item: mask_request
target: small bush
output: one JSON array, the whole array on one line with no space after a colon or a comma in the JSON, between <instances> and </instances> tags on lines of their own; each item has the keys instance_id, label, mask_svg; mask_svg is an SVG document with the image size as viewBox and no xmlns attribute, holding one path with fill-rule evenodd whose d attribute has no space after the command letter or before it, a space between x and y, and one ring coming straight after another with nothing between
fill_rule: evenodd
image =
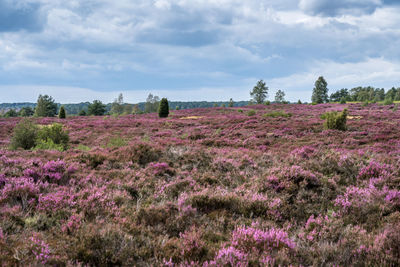
<instances>
[{"instance_id":1,"label":"small bush","mask_svg":"<svg viewBox=\"0 0 400 267\"><path fill-rule=\"evenodd\" d=\"M11 149L18 149L16 148L29 149L35 147L36 143L36 138L38 131L38 126L28 119L24 119L18 123L14 129L13 135L11 141L11 146L10 144Z\"/></svg>"},{"instance_id":2,"label":"small bush","mask_svg":"<svg viewBox=\"0 0 400 267\"><path fill-rule=\"evenodd\" d=\"M346 125L347 119L347 109L345 109L341 112L335 112L337 111L329 112L325 113L324 116L326 120L324 124L324 128L327 129L333 129L345 131L347 127Z\"/></svg>"},{"instance_id":3,"label":"small bush","mask_svg":"<svg viewBox=\"0 0 400 267\"><path fill-rule=\"evenodd\" d=\"M274 111L267 113L262 116L267 117L280 117L289 118L293 115L291 113L287 113L284 111Z\"/></svg>"},{"instance_id":4,"label":"small bush","mask_svg":"<svg viewBox=\"0 0 400 267\"><path fill-rule=\"evenodd\" d=\"M263 104L268 105L270 105L270 101L268 100Z\"/></svg>"},{"instance_id":5,"label":"small bush","mask_svg":"<svg viewBox=\"0 0 400 267\"><path fill-rule=\"evenodd\" d=\"M140 143L135 145L132 149L131 158L132 163L136 163L142 166L144 166L151 162L157 161L159 159L161 152L154 149L154 148L147 144L143 143Z\"/></svg>"},{"instance_id":6,"label":"small bush","mask_svg":"<svg viewBox=\"0 0 400 267\"><path fill-rule=\"evenodd\" d=\"M87 114L85 110L80 110L78 114L80 116L86 116Z\"/></svg>"},{"instance_id":7,"label":"small bush","mask_svg":"<svg viewBox=\"0 0 400 267\"><path fill-rule=\"evenodd\" d=\"M252 116L256 115L256 111L254 110L249 110L247 113L248 116Z\"/></svg>"},{"instance_id":8,"label":"small bush","mask_svg":"<svg viewBox=\"0 0 400 267\"><path fill-rule=\"evenodd\" d=\"M369 101L367 100L363 102L361 106L364 107L368 106L369 105Z\"/></svg>"},{"instance_id":9,"label":"small bush","mask_svg":"<svg viewBox=\"0 0 400 267\"><path fill-rule=\"evenodd\" d=\"M35 148L35 149L44 150L53 150L64 151L64 146L61 144L56 144L50 139L46 140L38 140L36 145Z\"/></svg>"},{"instance_id":10,"label":"small bush","mask_svg":"<svg viewBox=\"0 0 400 267\"><path fill-rule=\"evenodd\" d=\"M340 100L340 104L346 104L346 100L343 96Z\"/></svg>"},{"instance_id":11,"label":"small bush","mask_svg":"<svg viewBox=\"0 0 400 267\"><path fill-rule=\"evenodd\" d=\"M56 145L60 145L65 151L68 147L69 139L68 133L63 130L63 128L62 124L55 123L53 124L48 126L44 126L38 131L37 138L37 143L47 143L49 146L52 142Z\"/></svg>"},{"instance_id":12,"label":"small bush","mask_svg":"<svg viewBox=\"0 0 400 267\"><path fill-rule=\"evenodd\" d=\"M236 110L240 113L243 113L243 110L241 109Z\"/></svg>"},{"instance_id":13,"label":"small bush","mask_svg":"<svg viewBox=\"0 0 400 267\"><path fill-rule=\"evenodd\" d=\"M393 103L393 102L392 98L388 97L387 99L386 97L383 103L385 105L392 105Z\"/></svg>"}]
</instances>

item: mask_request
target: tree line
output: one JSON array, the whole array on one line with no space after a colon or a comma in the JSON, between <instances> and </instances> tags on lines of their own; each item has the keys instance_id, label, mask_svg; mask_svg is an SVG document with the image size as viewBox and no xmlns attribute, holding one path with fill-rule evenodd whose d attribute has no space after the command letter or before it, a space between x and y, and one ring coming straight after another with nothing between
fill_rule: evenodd
<instances>
[{"instance_id":1,"label":"tree line","mask_svg":"<svg viewBox=\"0 0 400 267\"><path fill-rule=\"evenodd\" d=\"M47 95L39 95L38 99L36 103L20 103L0 104L0 115L3 110L3 117L28 117L32 116L43 117L53 117L58 115L60 118L64 118L66 114L83 116L90 115L100 116L101 115L125 115L130 114L153 113L158 111L160 103L160 98L150 93L145 102L134 104L125 103L122 93L111 103L105 104L98 100L91 102L84 102L77 104L67 104L63 105L56 103L52 97ZM383 101L387 104L391 104L394 101L400 101L400 87L397 88L393 87L386 92L384 88L364 87L356 87L351 89L343 88L329 95L328 82L321 76L315 81L311 101L315 104L335 102L345 103L349 101L360 102L376 102ZM234 102L232 98L228 101L213 102L201 101L182 102L178 101L173 102L169 102L169 109L177 110L182 109L217 107L239 107L251 104L269 104L268 97L269 89L263 80L259 80L250 92L251 100ZM280 89L275 94L274 103L290 103L285 100L286 93ZM299 99L298 103L302 103Z\"/></svg>"},{"instance_id":2,"label":"tree line","mask_svg":"<svg viewBox=\"0 0 400 267\"><path fill-rule=\"evenodd\" d=\"M397 88L393 87L386 92L384 88L375 88L370 86L366 87L356 87L351 89L343 88L329 95L328 94L328 82L321 76L315 81L311 99L311 103L316 104L335 102L345 103L349 101L356 102L378 102L383 101L387 104L393 103L393 101L400 101L400 87ZM268 93L269 89L263 80L259 80L250 93L252 99L251 101L257 104L268 104ZM285 99L285 93L281 90L276 91L275 100L276 103L288 103ZM297 103L301 103L300 99Z\"/></svg>"}]
</instances>

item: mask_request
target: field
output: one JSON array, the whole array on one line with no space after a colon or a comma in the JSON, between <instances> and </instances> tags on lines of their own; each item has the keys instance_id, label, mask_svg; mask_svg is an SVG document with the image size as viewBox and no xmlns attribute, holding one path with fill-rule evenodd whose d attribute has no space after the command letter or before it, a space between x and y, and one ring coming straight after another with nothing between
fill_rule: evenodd
<instances>
[{"instance_id":1,"label":"field","mask_svg":"<svg viewBox=\"0 0 400 267\"><path fill-rule=\"evenodd\" d=\"M70 148L64 152L44 150L24 151L10 151L8 147L13 130L19 118L0 119L0 265L101 266L244 266L291 265L298 266L399 265L400 258L400 113L394 105L361 104L285 105L272 104L237 108L213 108L173 111L167 119L159 119L156 114L133 115L117 117L71 117L64 120L53 118L34 118L37 124L62 123L70 136ZM321 115L328 111L345 109L349 108L348 131L324 130Z\"/></svg>"}]
</instances>

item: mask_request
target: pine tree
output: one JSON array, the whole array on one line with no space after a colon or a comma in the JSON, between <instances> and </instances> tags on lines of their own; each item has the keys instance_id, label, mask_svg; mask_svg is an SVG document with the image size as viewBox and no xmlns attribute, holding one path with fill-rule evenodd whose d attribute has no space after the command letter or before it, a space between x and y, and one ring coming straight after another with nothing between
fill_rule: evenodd
<instances>
[{"instance_id":1,"label":"pine tree","mask_svg":"<svg viewBox=\"0 0 400 267\"><path fill-rule=\"evenodd\" d=\"M168 117L169 113L169 104L167 99L166 98L162 98L159 105L158 113L160 118L164 118Z\"/></svg>"},{"instance_id":2,"label":"pine tree","mask_svg":"<svg viewBox=\"0 0 400 267\"><path fill-rule=\"evenodd\" d=\"M100 101L98 100L94 100L92 104L89 104L88 109L88 113L89 115L100 116L104 114L106 110L106 106Z\"/></svg>"},{"instance_id":3,"label":"pine tree","mask_svg":"<svg viewBox=\"0 0 400 267\"><path fill-rule=\"evenodd\" d=\"M228 105L229 107L233 107L234 106L234 102L232 98L231 97Z\"/></svg>"},{"instance_id":4,"label":"pine tree","mask_svg":"<svg viewBox=\"0 0 400 267\"><path fill-rule=\"evenodd\" d=\"M65 119L66 117L66 112L64 106L61 106L59 112L59 118L61 119Z\"/></svg>"},{"instance_id":5,"label":"pine tree","mask_svg":"<svg viewBox=\"0 0 400 267\"><path fill-rule=\"evenodd\" d=\"M327 83L323 77L324 76L320 76L315 83L315 86L313 90L312 98L312 102L317 104L324 103L328 102L328 92Z\"/></svg>"},{"instance_id":6,"label":"pine tree","mask_svg":"<svg viewBox=\"0 0 400 267\"><path fill-rule=\"evenodd\" d=\"M268 88L263 80L259 80L257 83L257 84L250 93L251 96L254 101L258 104L262 104L264 101L268 96Z\"/></svg>"},{"instance_id":7,"label":"pine tree","mask_svg":"<svg viewBox=\"0 0 400 267\"><path fill-rule=\"evenodd\" d=\"M56 115L57 109L57 104L55 103L53 98L47 95L41 96L43 95L39 95L37 102L37 104L35 110L35 116L40 117L53 117Z\"/></svg>"}]
</instances>

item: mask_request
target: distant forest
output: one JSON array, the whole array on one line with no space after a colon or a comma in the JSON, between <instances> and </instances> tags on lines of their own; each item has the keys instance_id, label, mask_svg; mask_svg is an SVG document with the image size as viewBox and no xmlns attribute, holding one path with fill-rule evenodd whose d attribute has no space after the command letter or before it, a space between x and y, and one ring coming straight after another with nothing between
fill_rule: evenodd
<instances>
[{"instance_id":1,"label":"distant forest","mask_svg":"<svg viewBox=\"0 0 400 267\"><path fill-rule=\"evenodd\" d=\"M228 101L216 101L214 102L200 101L184 102L178 101L170 101L169 106L171 110L179 109L183 109L204 108L218 106L228 106L230 102ZM77 115L82 110L88 111L88 106L92 103L88 102L81 102L83 103L71 104L63 104L57 103L57 110L63 105L68 115ZM21 103L0 103L0 114L12 109L18 111L22 108L29 107L33 109L36 107L36 103L25 102ZM141 102L136 104L132 104L124 103L124 105L137 105L140 110L144 112L145 110L146 102ZM233 104L234 107L239 107L248 105L250 101L238 101ZM112 103L108 103L106 106L106 112L108 113L111 111Z\"/></svg>"}]
</instances>

